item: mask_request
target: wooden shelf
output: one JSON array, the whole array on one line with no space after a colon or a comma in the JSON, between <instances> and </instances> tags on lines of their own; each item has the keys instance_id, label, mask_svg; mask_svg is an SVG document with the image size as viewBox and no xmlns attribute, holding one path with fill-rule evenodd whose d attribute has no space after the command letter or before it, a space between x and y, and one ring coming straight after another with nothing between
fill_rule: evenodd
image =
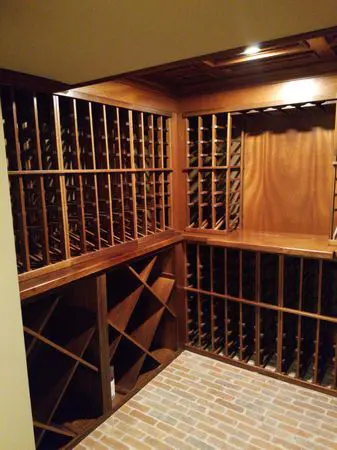
<instances>
[{"instance_id":1,"label":"wooden shelf","mask_svg":"<svg viewBox=\"0 0 337 450\"><path fill-rule=\"evenodd\" d=\"M111 248L102 250L98 253L94 253L90 255L85 255L74 258L72 262L60 267L49 267L41 270L33 276L26 274L19 276L20 295L22 300L46 292L51 289L62 286L70 282L86 276L91 275L118 265L143 255L149 252L158 250L177 243L182 240L181 233L171 231L167 231L162 233L145 237L139 240Z\"/></svg>"},{"instance_id":2,"label":"wooden shelf","mask_svg":"<svg viewBox=\"0 0 337 450\"><path fill-rule=\"evenodd\" d=\"M198 234L191 229L184 233L184 239L189 242L194 241L216 246L221 246L266 252L273 252L283 254L296 255L306 257L315 257L327 260L332 260L335 256L335 251L333 247L329 246L327 236L315 236L283 233L266 233L240 230L230 233L222 235L210 233L206 231Z\"/></svg>"}]
</instances>

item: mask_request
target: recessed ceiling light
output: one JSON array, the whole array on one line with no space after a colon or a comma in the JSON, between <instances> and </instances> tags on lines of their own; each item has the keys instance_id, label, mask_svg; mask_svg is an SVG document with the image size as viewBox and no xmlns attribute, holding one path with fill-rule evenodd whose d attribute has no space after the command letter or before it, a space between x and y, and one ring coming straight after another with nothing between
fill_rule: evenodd
<instances>
[{"instance_id":1,"label":"recessed ceiling light","mask_svg":"<svg viewBox=\"0 0 337 450\"><path fill-rule=\"evenodd\" d=\"M243 54L248 55L252 55L257 54L260 50L259 46L255 45L247 47L244 51Z\"/></svg>"}]
</instances>

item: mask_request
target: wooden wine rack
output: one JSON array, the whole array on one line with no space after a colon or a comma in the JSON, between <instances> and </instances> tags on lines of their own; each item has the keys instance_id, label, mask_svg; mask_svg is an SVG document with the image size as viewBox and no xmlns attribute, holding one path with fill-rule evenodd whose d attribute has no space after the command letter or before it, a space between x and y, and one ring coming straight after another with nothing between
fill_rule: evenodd
<instances>
[{"instance_id":1,"label":"wooden wine rack","mask_svg":"<svg viewBox=\"0 0 337 450\"><path fill-rule=\"evenodd\" d=\"M22 304L22 309L31 400L34 425L36 448L49 450L66 446L108 413L111 409L105 397L104 376L104 362L101 357L101 347L104 347L105 329L106 325L102 320L101 306L98 301L99 287L99 277L81 280L60 290L52 291L44 296L30 299Z\"/></svg>"},{"instance_id":2,"label":"wooden wine rack","mask_svg":"<svg viewBox=\"0 0 337 450\"><path fill-rule=\"evenodd\" d=\"M172 250L166 250L159 253L145 257L135 262L107 273L108 311L109 335L109 353L110 365L114 367L117 396L115 401L119 402L128 392L138 386L155 371L172 360L177 349L177 329L175 308L172 294L175 283L172 264Z\"/></svg>"},{"instance_id":3,"label":"wooden wine rack","mask_svg":"<svg viewBox=\"0 0 337 450\"><path fill-rule=\"evenodd\" d=\"M61 96L38 94L10 88L1 88L1 98L9 176L17 255L18 273L28 272L78 256L163 231L171 228L171 156L170 117L147 113Z\"/></svg>"},{"instance_id":4,"label":"wooden wine rack","mask_svg":"<svg viewBox=\"0 0 337 450\"><path fill-rule=\"evenodd\" d=\"M26 351L36 448L45 449L71 448L129 398L158 372L175 358L178 348L176 309L174 291L175 286L174 267L174 247L168 246L155 253L146 254L101 274L82 279L42 295L26 299L22 304ZM110 376L113 367L117 394L111 399Z\"/></svg>"},{"instance_id":5,"label":"wooden wine rack","mask_svg":"<svg viewBox=\"0 0 337 450\"><path fill-rule=\"evenodd\" d=\"M335 262L319 259L302 257L191 243L186 243L186 270L187 276L186 287L188 348L268 374L290 380L337 395L337 266Z\"/></svg>"},{"instance_id":6,"label":"wooden wine rack","mask_svg":"<svg viewBox=\"0 0 337 450\"><path fill-rule=\"evenodd\" d=\"M242 222L241 209L242 190L241 175L241 164L243 140L241 118L230 113L216 114L190 117L186 119L186 141L187 167L185 171L187 175L188 207L188 228L223 230L231 231L240 227Z\"/></svg>"}]
</instances>

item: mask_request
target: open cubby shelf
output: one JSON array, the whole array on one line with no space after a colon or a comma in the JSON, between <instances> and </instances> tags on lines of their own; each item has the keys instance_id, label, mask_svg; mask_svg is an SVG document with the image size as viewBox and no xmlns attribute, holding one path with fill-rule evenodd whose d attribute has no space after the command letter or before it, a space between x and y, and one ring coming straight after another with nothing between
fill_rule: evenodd
<instances>
[{"instance_id":1,"label":"open cubby shelf","mask_svg":"<svg viewBox=\"0 0 337 450\"><path fill-rule=\"evenodd\" d=\"M36 448L52 450L68 444L107 412L103 407L102 370L100 362L100 346L99 329L102 325L98 318L98 307L96 295L96 278L81 280L57 291L53 291L43 296L34 297L22 303L22 313L24 328L30 392L35 434Z\"/></svg>"},{"instance_id":2,"label":"open cubby shelf","mask_svg":"<svg viewBox=\"0 0 337 450\"><path fill-rule=\"evenodd\" d=\"M337 266L335 262L297 256L292 256L191 243L186 243L186 259L187 345L192 348L259 368L263 371L281 374L291 379L301 380L312 386L319 386L337 395Z\"/></svg>"},{"instance_id":3,"label":"open cubby shelf","mask_svg":"<svg viewBox=\"0 0 337 450\"><path fill-rule=\"evenodd\" d=\"M171 153L170 118L162 115L145 113L67 97L45 94L36 94L28 91L3 87L1 91L1 99L15 236L18 272L24 273L118 244L134 240L169 229L172 225L171 214Z\"/></svg>"},{"instance_id":4,"label":"open cubby shelf","mask_svg":"<svg viewBox=\"0 0 337 450\"><path fill-rule=\"evenodd\" d=\"M114 369L116 390L118 395L123 396L136 387L140 379L165 364L172 359L177 349L177 327L172 296L175 283L172 268L172 248L156 254L145 257L107 273L108 312L109 332L109 350L110 364Z\"/></svg>"}]
</instances>

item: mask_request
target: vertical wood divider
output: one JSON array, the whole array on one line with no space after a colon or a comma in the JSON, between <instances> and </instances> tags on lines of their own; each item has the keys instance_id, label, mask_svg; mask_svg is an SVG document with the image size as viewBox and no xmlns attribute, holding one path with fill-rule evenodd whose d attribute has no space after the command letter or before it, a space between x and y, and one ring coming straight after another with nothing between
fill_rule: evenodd
<instances>
[{"instance_id":1,"label":"vertical wood divider","mask_svg":"<svg viewBox=\"0 0 337 450\"><path fill-rule=\"evenodd\" d=\"M108 190L109 212L109 243L110 245L114 245L114 229L113 218L112 203L111 180L111 174L109 173L107 174L108 186ZM103 105L103 114L104 130L106 157L106 165L107 169L110 169L110 159L109 155L110 151L109 144L107 124L106 109L106 107L107 106Z\"/></svg>"},{"instance_id":2,"label":"vertical wood divider","mask_svg":"<svg viewBox=\"0 0 337 450\"><path fill-rule=\"evenodd\" d=\"M186 174L186 182L187 198L188 198L186 206L186 222L185 226L187 226L191 225L191 218L192 220L191 211L191 206L188 205L191 203L191 179L190 172L189 170ZM185 167L189 167L191 166L190 161L190 144L191 142L189 118L182 119L182 118L179 120L184 121L185 127L185 134L184 132L185 140L186 158L186 162ZM175 155L175 160L177 157L177 152ZM173 163L174 165L174 160ZM173 175L174 177L174 172Z\"/></svg>"},{"instance_id":3,"label":"vertical wood divider","mask_svg":"<svg viewBox=\"0 0 337 450\"><path fill-rule=\"evenodd\" d=\"M301 369L300 365L301 363L301 351L302 347L301 343L302 337L302 317L298 316L297 338L297 348L296 369L296 377L300 379ZM300 275L299 296L299 310L302 310L303 292L303 266L304 262L302 256L300 259Z\"/></svg>"},{"instance_id":4,"label":"vertical wood divider","mask_svg":"<svg viewBox=\"0 0 337 450\"><path fill-rule=\"evenodd\" d=\"M157 125L159 141L159 164L160 168L164 168L164 129L163 131L164 125L163 118L164 117L160 116L157 121ZM165 188L164 183L165 181L164 172L160 172L158 179L159 179L160 200L161 216L161 230L165 231L165 194L164 196Z\"/></svg>"},{"instance_id":5,"label":"vertical wood divider","mask_svg":"<svg viewBox=\"0 0 337 450\"><path fill-rule=\"evenodd\" d=\"M80 209L81 234L80 238L81 240L81 244L82 252L85 253L86 251L86 234L85 213L85 209L83 189L83 179L81 174L78 175L79 185ZM82 168L80 154L79 138L78 127L77 106L75 98L72 101L73 113L75 114L73 115L75 139L76 153L77 168L80 169Z\"/></svg>"},{"instance_id":6,"label":"vertical wood divider","mask_svg":"<svg viewBox=\"0 0 337 450\"><path fill-rule=\"evenodd\" d=\"M197 244L197 287L198 291L197 295L198 309L198 326L199 335L198 337L199 341L199 345L200 347L202 343L201 338L202 333L201 318L201 307L200 288L200 246L201 245Z\"/></svg>"},{"instance_id":7,"label":"vertical wood divider","mask_svg":"<svg viewBox=\"0 0 337 450\"><path fill-rule=\"evenodd\" d=\"M226 145L226 163L227 167L226 172L226 229L229 233L230 229L230 182L231 172L230 168L231 160L231 151L232 129L232 118L230 113L227 113L227 122Z\"/></svg>"},{"instance_id":8,"label":"vertical wood divider","mask_svg":"<svg viewBox=\"0 0 337 450\"><path fill-rule=\"evenodd\" d=\"M330 239L333 239L334 229L336 225L336 217L337 213L336 208L337 183L337 165L332 165L332 184L331 201L330 232ZM337 163L337 105L335 108L335 123L333 135L332 163Z\"/></svg>"},{"instance_id":9,"label":"vertical wood divider","mask_svg":"<svg viewBox=\"0 0 337 450\"><path fill-rule=\"evenodd\" d=\"M198 172L198 228L202 228L203 219L202 208L201 203L202 205L202 192L203 190L202 175L199 169ZM202 151L202 117L198 115L198 165L200 168L203 164L202 163L202 155L201 157Z\"/></svg>"},{"instance_id":10,"label":"vertical wood divider","mask_svg":"<svg viewBox=\"0 0 337 450\"><path fill-rule=\"evenodd\" d=\"M132 218L133 226L133 236L136 240L138 236L138 221L137 210L136 187L136 181L135 177L136 177L135 173L131 173L132 196L132 204L133 220ZM135 167L134 138L133 121L133 114L132 110L128 110L129 132L130 155L131 167L133 170Z\"/></svg>"},{"instance_id":11,"label":"vertical wood divider","mask_svg":"<svg viewBox=\"0 0 337 450\"><path fill-rule=\"evenodd\" d=\"M283 331L283 312L279 310L278 315L277 341L277 370L280 374L282 371L282 363ZM283 307L284 301L284 255L279 255L278 260L278 300L277 302L278 306Z\"/></svg>"},{"instance_id":12,"label":"vertical wood divider","mask_svg":"<svg viewBox=\"0 0 337 450\"><path fill-rule=\"evenodd\" d=\"M320 328L321 322L318 318L316 321L315 345L314 359L313 378L313 382L318 383L319 360L320 334ZM318 293L317 310L317 314L321 314L322 297L323 279L323 261L319 260L318 286Z\"/></svg>"},{"instance_id":13,"label":"vertical wood divider","mask_svg":"<svg viewBox=\"0 0 337 450\"><path fill-rule=\"evenodd\" d=\"M167 128L166 135L167 137L166 144L168 148L166 153L168 157L167 160L167 168L173 169L172 143L173 140L172 135L172 118L168 117L165 122L166 122L166 130ZM167 177L168 185L167 190L168 188L168 210L169 212L168 216L169 222L166 226L166 228L173 228L173 209L174 205L173 204L174 199L172 193L173 189L172 185L173 181L173 171L169 172Z\"/></svg>"},{"instance_id":14,"label":"vertical wood divider","mask_svg":"<svg viewBox=\"0 0 337 450\"><path fill-rule=\"evenodd\" d=\"M150 179L151 179L150 185L151 187L151 194L153 209L152 226L152 230L154 234L157 230L157 222L156 203L157 199L156 194L156 184L155 172L153 172ZM154 118L152 113L149 118L149 141L151 152L150 150L151 156L152 168L155 168L155 148L154 135L155 137L154 130Z\"/></svg>"},{"instance_id":15,"label":"vertical wood divider","mask_svg":"<svg viewBox=\"0 0 337 450\"><path fill-rule=\"evenodd\" d=\"M245 125L242 125L241 136L241 147L240 168L240 203L239 208L240 206L239 219L239 228L243 230L243 201L244 191L243 187L244 175L244 170L245 150L245 133L243 127Z\"/></svg>"},{"instance_id":16,"label":"vertical wood divider","mask_svg":"<svg viewBox=\"0 0 337 450\"><path fill-rule=\"evenodd\" d=\"M212 165L211 174L211 218L212 223L211 225L213 230L216 226L216 214L214 193L216 189L215 188L215 170L214 168L216 164L216 155L215 157L216 149L216 116L214 113L212 116L212 121L211 126L212 130L211 135L211 150L212 154L211 159L211 167Z\"/></svg>"},{"instance_id":17,"label":"vertical wood divider","mask_svg":"<svg viewBox=\"0 0 337 450\"><path fill-rule=\"evenodd\" d=\"M94 178L94 190L96 210L96 217L97 239L97 244L99 250L101 247L101 237L100 220L100 216L99 201L98 190L97 175L95 172L93 176ZM91 143L92 153L93 165L94 171L96 168L96 159L95 152L94 133L93 122L92 109L92 105L90 101L89 104L89 115L90 127Z\"/></svg>"},{"instance_id":18,"label":"vertical wood divider","mask_svg":"<svg viewBox=\"0 0 337 450\"><path fill-rule=\"evenodd\" d=\"M123 242L127 241L126 240L125 223L125 215L124 210L125 212L124 199L124 188L123 184L124 180L123 175L121 172L119 176L120 184L121 216L120 218L121 222L121 237ZM121 170L122 166L122 153L121 142L120 121L119 108L116 108L116 119L117 139L118 151L119 167Z\"/></svg>"},{"instance_id":19,"label":"vertical wood divider","mask_svg":"<svg viewBox=\"0 0 337 450\"><path fill-rule=\"evenodd\" d=\"M215 351L215 321L214 302L214 298L212 294L210 297L210 307L211 315L210 319L211 325L211 341L212 351ZM210 291L214 293L214 260L213 262L214 254L214 249L211 245L208 249L209 249L210 267Z\"/></svg>"},{"instance_id":20,"label":"vertical wood divider","mask_svg":"<svg viewBox=\"0 0 337 450\"><path fill-rule=\"evenodd\" d=\"M186 218L189 217L189 209L188 204L190 199L188 192L189 188L188 175L183 172L183 168L186 167L186 156L183 150L187 145L186 135L187 137L188 120L181 117L181 114L173 113L171 121L171 129L172 137L171 150L174 154L174 158L172 160L172 197L171 201L172 207L172 220L171 225L175 230L183 231L188 223L189 225L191 220Z\"/></svg>"},{"instance_id":21,"label":"vertical wood divider","mask_svg":"<svg viewBox=\"0 0 337 450\"><path fill-rule=\"evenodd\" d=\"M141 156L142 166L144 170L143 175L143 186L144 200L143 198L144 206L144 231L145 235L148 235L148 217L147 200L146 179L146 174L145 170L146 168L145 147L145 143L144 122L144 115L142 111L140 114L139 132L138 135L140 136L141 146L140 145L142 155Z\"/></svg>"},{"instance_id":22,"label":"vertical wood divider","mask_svg":"<svg viewBox=\"0 0 337 450\"><path fill-rule=\"evenodd\" d=\"M28 271L31 269L30 264L30 253L28 231L27 227L26 212L25 201L24 188L23 177L21 174L18 178L19 188L19 194L20 212L22 228L23 245L22 254L22 259L25 270ZM20 152L20 144L19 140L18 127L17 110L14 90L12 87L11 92L12 109L14 133L15 146L17 165L19 171L22 171L22 166Z\"/></svg>"},{"instance_id":23,"label":"vertical wood divider","mask_svg":"<svg viewBox=\"0 0 337 450\"><path fill-rule=\"evenodd\" d=\"M256 360L256 365L259 366L261 365L261 308L257 306L256 308L255 323L255 338ZM256 252L256 257L255 278L256 300L259 303L261 300L261 256L260 252Z\"/></svg>"},{"instance_id":24,"label":"vertical wood divider","mask_svg":"<svg viewBox=\"0 0 337 450\"><path fill-rule=\"evenodd\" d=\"M109 366L109 348L107 328L108 319L107 302L107 296L106 275L104 274L96 277L96 289L98 314L97 315L97 323L99 343L100 353L99 351L100 361L100 371L102 386L102 398L103 410L105 414L109 413L112 409Z\"/></svg>"},{"instance_id":25,"label":"vertical wood divider","mask_svg":"<svg viewBox=\"0 0 337 450\"><path fill-rule=\"evenodd\" d=\"M48 221L47 217L46 198L44 184L44 179L43 175L38 175L39 181L39 187L41 202L42 223L43 227L43 239L44 247L43 245L44 260L44 264L46 265L50 264L49 243ZM33 99L34 117L37 153L38 167L39 170L43 170L42 157L41 143L40 138L40 132L38 112L37 96L34 93Z\"/></svg>"},{"instance_id":26,"label":"vertical wood divider","mask_svg":"<svg viewBox=\"0 0 337 450\"><path fill-rule=\"evenodd\" d=\"M229 322L228 305L228 301L226 298L225 303L225 322L224 326L225 334L225 356L229 356ZM227 248L224 248L224 291L225 295L228 295L228 252Z\"/></svg>"},{"instance_id":27,"label":"vertical wood divider","mask_svg":"<svg viewBox=\"0 0 337 450\"><path fill-rule=\"evenodd\" d=\"M64 251L65 259L69 259L71 255L70 254L69 227L68 220L67 201L67 197L65 179L65 175L60 173L59 178L60 186L61 204L64 238L63 242L64 244ZM60 115L59 104L59 100L57 96L53 96L54 113L55 121L56 140L58 164L58 169L63 170L64 168L62 146L61 129Z\"/></svg>"},{"instance_id":28,"label":"vertical wood divider","mask_svg":"<svg viewBox=\"0 0 337 450\"><path fill-rule=\"evenodd\" d=\"M239 343L240 347L239 350L240 360L244 360L244 334L243 311L243 307L242 303L239 303ZM240 248L239 253L239 297L242 298L243 296L243 252Z\"/></svg>"}]
</instances>

